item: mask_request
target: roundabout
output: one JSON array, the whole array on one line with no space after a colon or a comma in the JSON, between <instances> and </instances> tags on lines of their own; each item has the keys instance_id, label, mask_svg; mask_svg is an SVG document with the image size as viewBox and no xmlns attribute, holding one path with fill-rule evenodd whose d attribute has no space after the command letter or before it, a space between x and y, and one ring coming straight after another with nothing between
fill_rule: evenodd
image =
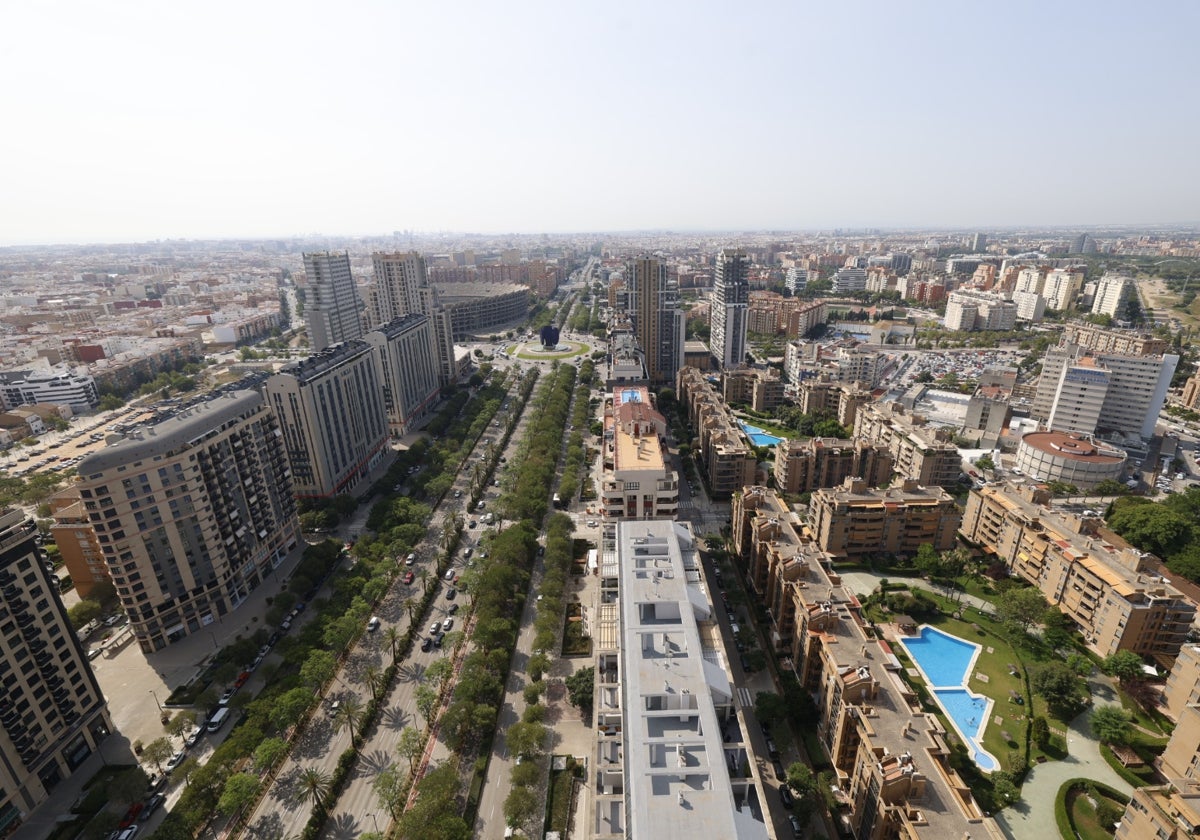
<instances>
[{"instance_id":1,"label":"roundabout","mask_svg":"<svg viewBox=\"0 0 1200 840\"><path fill-rule=\"evenodd\" d=\"M505 348L505 352L512 358L516 359L537 361L542 360L560 360L584 355L592 351L591 346L585 343L576 341L561 341L552 347L543 347L537 340L513 344Z\"/></svg>"}]
</instances>

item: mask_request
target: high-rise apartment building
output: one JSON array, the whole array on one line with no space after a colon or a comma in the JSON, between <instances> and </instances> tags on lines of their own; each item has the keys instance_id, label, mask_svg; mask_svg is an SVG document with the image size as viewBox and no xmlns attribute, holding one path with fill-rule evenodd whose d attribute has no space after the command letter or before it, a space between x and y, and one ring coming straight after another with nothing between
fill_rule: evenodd
<instances>
[{"instance_id":1,"label":"high-rise apartment building","mask_svg":"<svg viewBox=\"0 0 1200 840\"><path fill-rule=\"evenodd\" d=\"M382 460L388 449L388 424L379 369L370 344L360 340L337 345L323 352L285 366L267 380L264 391L279 422L297 496L322 498L352 492Z\"/></svg>"},{"instance_id":2,"label":"high-rise apartment building","mask_svg":"<svg viewBox=\"0 0 1200 840\"><path fill-rule=\"evenodd\" d=\"M747 314L749 299L749 257L741 250L722 250L718 256L711 300L710 323L710 349L720 368L738 367L744 364L746 352Z\"/></svg>"},{"instance_id":3,"label":"high-rise apartment building","mask_svg":"<svg viewBox=\"0 0 1200 840\"><path fill-rule=\"evenodd\" d=\"M1059 268L1051 271L1046 277L1042 293L1046 299L1048 308L1058 311L1066 311L1074 309L1076 300L1083 286L1085 275L1084 268Z\"/></svg>"},{"instance_id":4,"label":"high-rise apartment building","mask_svg":"<svg viewBox=\"0 0 1200 840\"><path fill-rule=\"evenodd\" d=\"M0 680L3 685L3 702L0 706L0 829L6 836L96 749L113 728L106 702L60 599L55 576L44 568L45 558L35 540L38 531L34 521L18 509L0 509Z\"/></svg>"},{"instance_id":5,"label":"high-rise apartment building","mask_svg":"<svg viewBox=\"0 0 1200 840\"><path fill-rule=\"evenodd\" d=\"M1091 352L1077 345L1067 344L1052 348L1046 353L1031 410L1033 416L1049 423L1055 410L1072 414L1074 428L1068 430L1089 434L1101 432L1140 436L1145 440L1152 436L1157 419L1179 360L1179 355L1137 356L1105 352ZM1086 400L1095 396L1101 385L1101 375L1101 371L1108 382L1099 411L1093 411ZM1097 421L1092 429L1083 428L1079 419L1085 414ZM1084 366L1096 371L1085 376L1080 370ZM1067 430L1060 420L1058 427L1050 424L1049 428ZM1066 397L1059 398L1062 391L1067 391Z\"/></svg>"},{"instance_id":6,"label":"high-rise apartment building","mask_svg":"<svg viewBox=\"0 0 1200 840\"><path fill-rule=\"evenodd\" d=\"M803 293L806 289L809 277L809 273L807 269L794 266L788 269L785 278L785 288L794 295Z\"/></svg>"},{"instance_id":7,"label":"high-rise apartment building","mask_svg":"<svg viewBox=\"0 0 1200 840\"><path fill-rule=\"evenodd\" d=\"M1096 359L1084 356L1078 363L1065 366L1051 405L1047 425L1050 430L1081 433L1087 435L1093 434L1099 423L1110 384L1109 372L1096 364Z\"/></svg>"},{"instance_id":8,"label":"high-rise apartment building","mask_svg":"<svg viewBox=\"0 0 1200 840\"><path fill-rule=\"evenodd\" d=\"M1127 317L1129 305L1136 293L1133 279L1128 277L1105 274L1098 282L1091 310L1092 314L1103 314L1119 320Z\"/></svg>"},{"instance_id":9,"label":"high-rise apartment building","mask_svg":"<svg viewBox=\"0 0 1200 840\"><path fill-rule=\"evenodd\" d=\"M952 487L962 474L962 456L952 441L952 434L948 429L931 427L924 416L907 413L900 403L876 403L861 405L857 412L854 433L855 438L867 441L890 452L894 459L894 470L899 477L913 480L924 486Z\"/></svg>"},{"instance_id":10,"label":"high-rise apartment building","mask_svg":"<svg viewBox=\"0 0 1200 840\"><path fill-rule=\"evenodd\" d=\"M869 487L883 486L890 482L893 462L891 453L862 441L815 437L804 440L782 440L776 447L774 474L777 488L788 494L807 493L819 488L837 487L850 477L861 477Z\"/></svg>"},{"instance_id":11,"label":"high-rise apartment building","mask_svg":"<svg viewBox=\"0 0 1200 840\"><path fill-rule=\"evenodd\" d=\"M362 337L362 304L355 286L348 253L315 252L302 254L305 267L305 318L308 329L310 345L315 353L335 344Z\"/></svg>"},{"instance_id":12,"label":"high-rise apartment building","mask_svg":"<svg viewBox=\"0 0 1200 840\"><path fill-rule=\"evenodd\" d=\"M153 652L232 613L301 542L292 477L276 418L259 392L233 389L185 409L155 425L138 429L78 464L80 494L115 587L142 651Z\"/></svg>"},{"instance_id":13,"label":"high-rise apartment building","mask_svg":"<svg viewBox=\"0 0 1200 840\"><path fill-rule=\"evenodd\" d=\"M626 270L626 280L630 287L629 302L634 331L644 353L648 377L652 386L670 385L683 363L683 346L685 335L683 312L679 309L677 284L670 276L667 264L655 257L641 257L630 262Z\"/></svg>"},{"instance_id":14,"label":"high-rise apartment building","mask_svg":"<svg viewBox=\"0 0 1200 840\"><path fill-rule=\"evenodd\" d=\"M432 323L426 315L410 314L398 318L366 334L365 340L371 345L380 374L381 394L390 432L393 437L401 437L414 429L416 424L429 413L437 403L440 393L438 360L433 356Z\"/></svg>"},{"instance_id":15,"label":"high-rise apartment building","mask_svg":"<svg viewBox=\"0 0 1200 840\"><path fill-rule=\"evenodd\" d=\"M413 251L405 253L376 253L372 255L375 284L373 299L373 325L381 326L407 314L420 314L428 316L432 325L433 352L439 363L439 381L441 385L449 384L457 379L453 343L453 327L450 313L442 306L436 289L429 280L425 260L419 253Z\"/></svg>"}]
</instances>

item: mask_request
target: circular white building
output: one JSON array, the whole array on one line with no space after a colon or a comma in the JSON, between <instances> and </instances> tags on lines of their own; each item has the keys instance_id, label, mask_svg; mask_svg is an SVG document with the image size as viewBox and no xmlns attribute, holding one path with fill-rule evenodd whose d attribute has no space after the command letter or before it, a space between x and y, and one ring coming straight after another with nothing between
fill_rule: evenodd
<instances>
[{"instance_id":1,"label":"circular white building","mask_svg":"<svg viewBox=\"0 0 1200 840\"><path fill-rule=\"evenodd\" d=\"M1038 431L1025 434L1018 445L1016 453L1016 466L1038 481L1059 481L1074 485L1082 490L1091 488L1105 479L1119 480L1123 473L1128 456L1124 451L1092 440L1080 434L1057 431Z\"/></svg>"}]
</instances>

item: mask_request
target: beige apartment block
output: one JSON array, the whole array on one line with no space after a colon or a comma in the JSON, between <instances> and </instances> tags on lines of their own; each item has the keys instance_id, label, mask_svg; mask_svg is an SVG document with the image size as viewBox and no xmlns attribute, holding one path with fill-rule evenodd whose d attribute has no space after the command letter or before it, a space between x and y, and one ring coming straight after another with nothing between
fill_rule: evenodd
<instances>
[{"instance_id":1,"label":"beige apartment block","mask_svg":"<svg viewBox=\"0 0 1200 840\"><path fill-rule=\"evenodd\" d=\"M717 496L729 496L748 484L753 484L757 470L757 459L745 433L725 403L701 371L684 366L676 373L677 396L688 408L688 418L695 431L694 439L707 480L710 493Z\"/></svg>"},{"instance_id":2,"label":"beige apartment block","mask_svg":"<svg viewBox=\"0 0 1200 840\"><path fill-rule=\"evenodd\" d=\"M928 426L925 416L909 413L898 403L877 403L865 404L858 409L854 432L854 437L885 448L892 453L895 463L894 470L898 476L916 481L923 486L949 487L955 484L962 474L962 460L959 450L952 442L952 432L947 429L938 429Z\"/></svg>"},{"instance_id":3,"label":"beige apartment block","mask_svg":"<svg viewBox=\"0 0 1200 840\"><path fill-rule=\"evenodd\" d=\"M1176 720L1177 724L1159 760L1158 768L1164 777L1170 781L1185 780L1190 783L1200 784L1200 706L1192 704L1183 707Z\"/></svg>"},{"instance_id":4,"label":"beige apartment block","mask_svg":"<svg viewBox=\"0 0 1200 840\"><path fill-rule=\"evenodd\" d=\"M48 499L54 523L50 530L75 589L82 600L88 598L96 587L111 580L96 533L90 522L77 487L69 487Z\"/></svg>"},{"instance_id":5,"label":"beige apartment block","mask_svg":"<svg viewBox=\"0 0 1200 840\"><path fill-rule=\"evenodd\" d=\"M833 815L843 833L874 840L901 837L913 840L972 837L976 840L998 840L1002 836L997 825L970 796L969 789L950 764L947 735L933 715L924 713L919 699L904 682L889 648L867 632L855 598L828 569L828 557L800 533L786 505L771 489L749 486L735 501L732 522L735 550L771 617L773 641L818 706L817 737L834 767L839 809Z\"/></svg>"},{"instance_id":6,"label":"beige apartment block","mask_svg":"<svg viewBox=\"0 0 1200 840\"><path fill-rule=\"evenodd\" d=\"M612 399L612 407L606 414L604 422L604 452L601 485L601 513L607 519L673 519L677 513L679 490L678 474L669 467L665 454L666 419L653 407L648 389L644 386L614 388Z\"/></svg>"},{"instance_id":7,"label":"beige apartment block","mask_svg":"<svg viewBox=\"0 0 1200 840\"><path fill-rule=\"evenodd\" d=\"M0 706L0 826L6 836L65 779L71 776L111 732L112 724L104 696L59 597L56 578L44 568L43 555L36 541L38 530L34 521L17 508L0 509L0 612L4 616L0 640L0 673L3 677L3 702Z\"/></svg>"},{"instance_id":8,"label":"beige apartment block","mask_svg":"<svg viewBox=\"0 0 1200 840\"><path fill-rule=\"evenodd\" d=\"M1116 840L1184 840L1195 837L1200 823L1200 784L1187 781L1163 786L1138 788L1134 790L1131 799L1115 833Z\"/></svg>"},{"instance_id":9,"label":"beige apartment block","mask_svg":"<svg viewBox=\"0 0 1200 840\"><path fill-rule=\"evenodd\" d=\"M949 550L954 547L961 514L952 497L939 487L925 487L910 479L887 488L871 488L862 479L848 478L841 487L814 490L809 506L809 527L819 548L836 559L849 559L875 554L915 554L922 544L929 544L937 551Z\"/></svg>"},{"instance_id":10,"label":"beige apartment block","mask_svg":"<svg viewBox=\"0 0 1200 840\"><path fill-rule=\"evenodd\" d=\"M1196 613L1196 604L1157 573L1157 559L1121 543L1115 535L1098 532L1099 520L1060 515L1048 507L1049 492L1032 488L1017 488L1006 485L989 485L970 493L962 520L962 536L1006 565L1011 573L1038 587L1046 598L1076 624L1091 649L1104 658L1119 650L1132 650L1170 669L1177 656Z\"/></svg>"},{"instance_id":11,"label":"beige apartment block","mask_svg":"<svg viewBox=\"0 0 1200 840\"><path fill-rule=\"evenodd\" d=\"M1162 701L1162 711L1173 720L1180 721L1185 709L1194 704L1200 703L1200 645L1186 644L1181 647L1168 676L1163 692ZM1200 740L1196 740L1192 743L1200 744Z\"/></svg>"},{"instance_id":12,"label":"beige apartment block","mask_svg":"<svg viewBox=\"0 0 1200 840\"><path fill-rule=\"evenodd\" d=\"M866 442L831 438L811 438L804 440L786 439L777 444L774 471L776 486L783 492L791 494L805 493L820 488L836 487L852 476L861 478L871 487L886 486L891 482L893 459L889 452Z\"/></svg>"},{"instance_id":13,"label":"beige apartment block","mask_svg":"<svg viewBox=\"0 0 1200 840\"><path fill-rule=\"evenodd\" d=\"M300 543L301 539L292 476L277 420L260 393L237 389L213 397L88 456L79 465L80 495L134 634L144 653L158 650L232 613Z\"/></svg>"}]
</instances>

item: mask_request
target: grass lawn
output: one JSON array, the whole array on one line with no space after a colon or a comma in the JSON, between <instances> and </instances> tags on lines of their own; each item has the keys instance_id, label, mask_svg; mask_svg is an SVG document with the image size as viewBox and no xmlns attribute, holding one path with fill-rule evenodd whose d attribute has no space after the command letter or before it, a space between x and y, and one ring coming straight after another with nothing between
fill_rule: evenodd
<instances>
[{"instance_id":1,"label":"grass lawn","mask_svg":"<svg viewBox=\"0 0 1200 840\"><path fill-rule=\"evenodd\" d=\"M1102 826L1097 816L1097 807L1093 805L1086 791L1076 789L1071 791L1067 794L1067 807L1077 835L1082 840L1111 840L1113 833ZM1101 793L1097 793L1097 804L1107 801L1123 812L1125 804L1117 800L1106 797Z\"/></svg>"},{"instance_id":2,"label":"grass lawn","mask_svg":"<svg viewBox=\"0 0 1200 840\"><path fill-rule=\"evenodd\" d=\"M1169 720L1159 712L1146 710L1138 703L1124 690L1120 690L1119 695L1123 708L1131 713L1135 724L1163 734L1164 738L1170 734L1174 727Z\"/></svg>"}]
</instances>

